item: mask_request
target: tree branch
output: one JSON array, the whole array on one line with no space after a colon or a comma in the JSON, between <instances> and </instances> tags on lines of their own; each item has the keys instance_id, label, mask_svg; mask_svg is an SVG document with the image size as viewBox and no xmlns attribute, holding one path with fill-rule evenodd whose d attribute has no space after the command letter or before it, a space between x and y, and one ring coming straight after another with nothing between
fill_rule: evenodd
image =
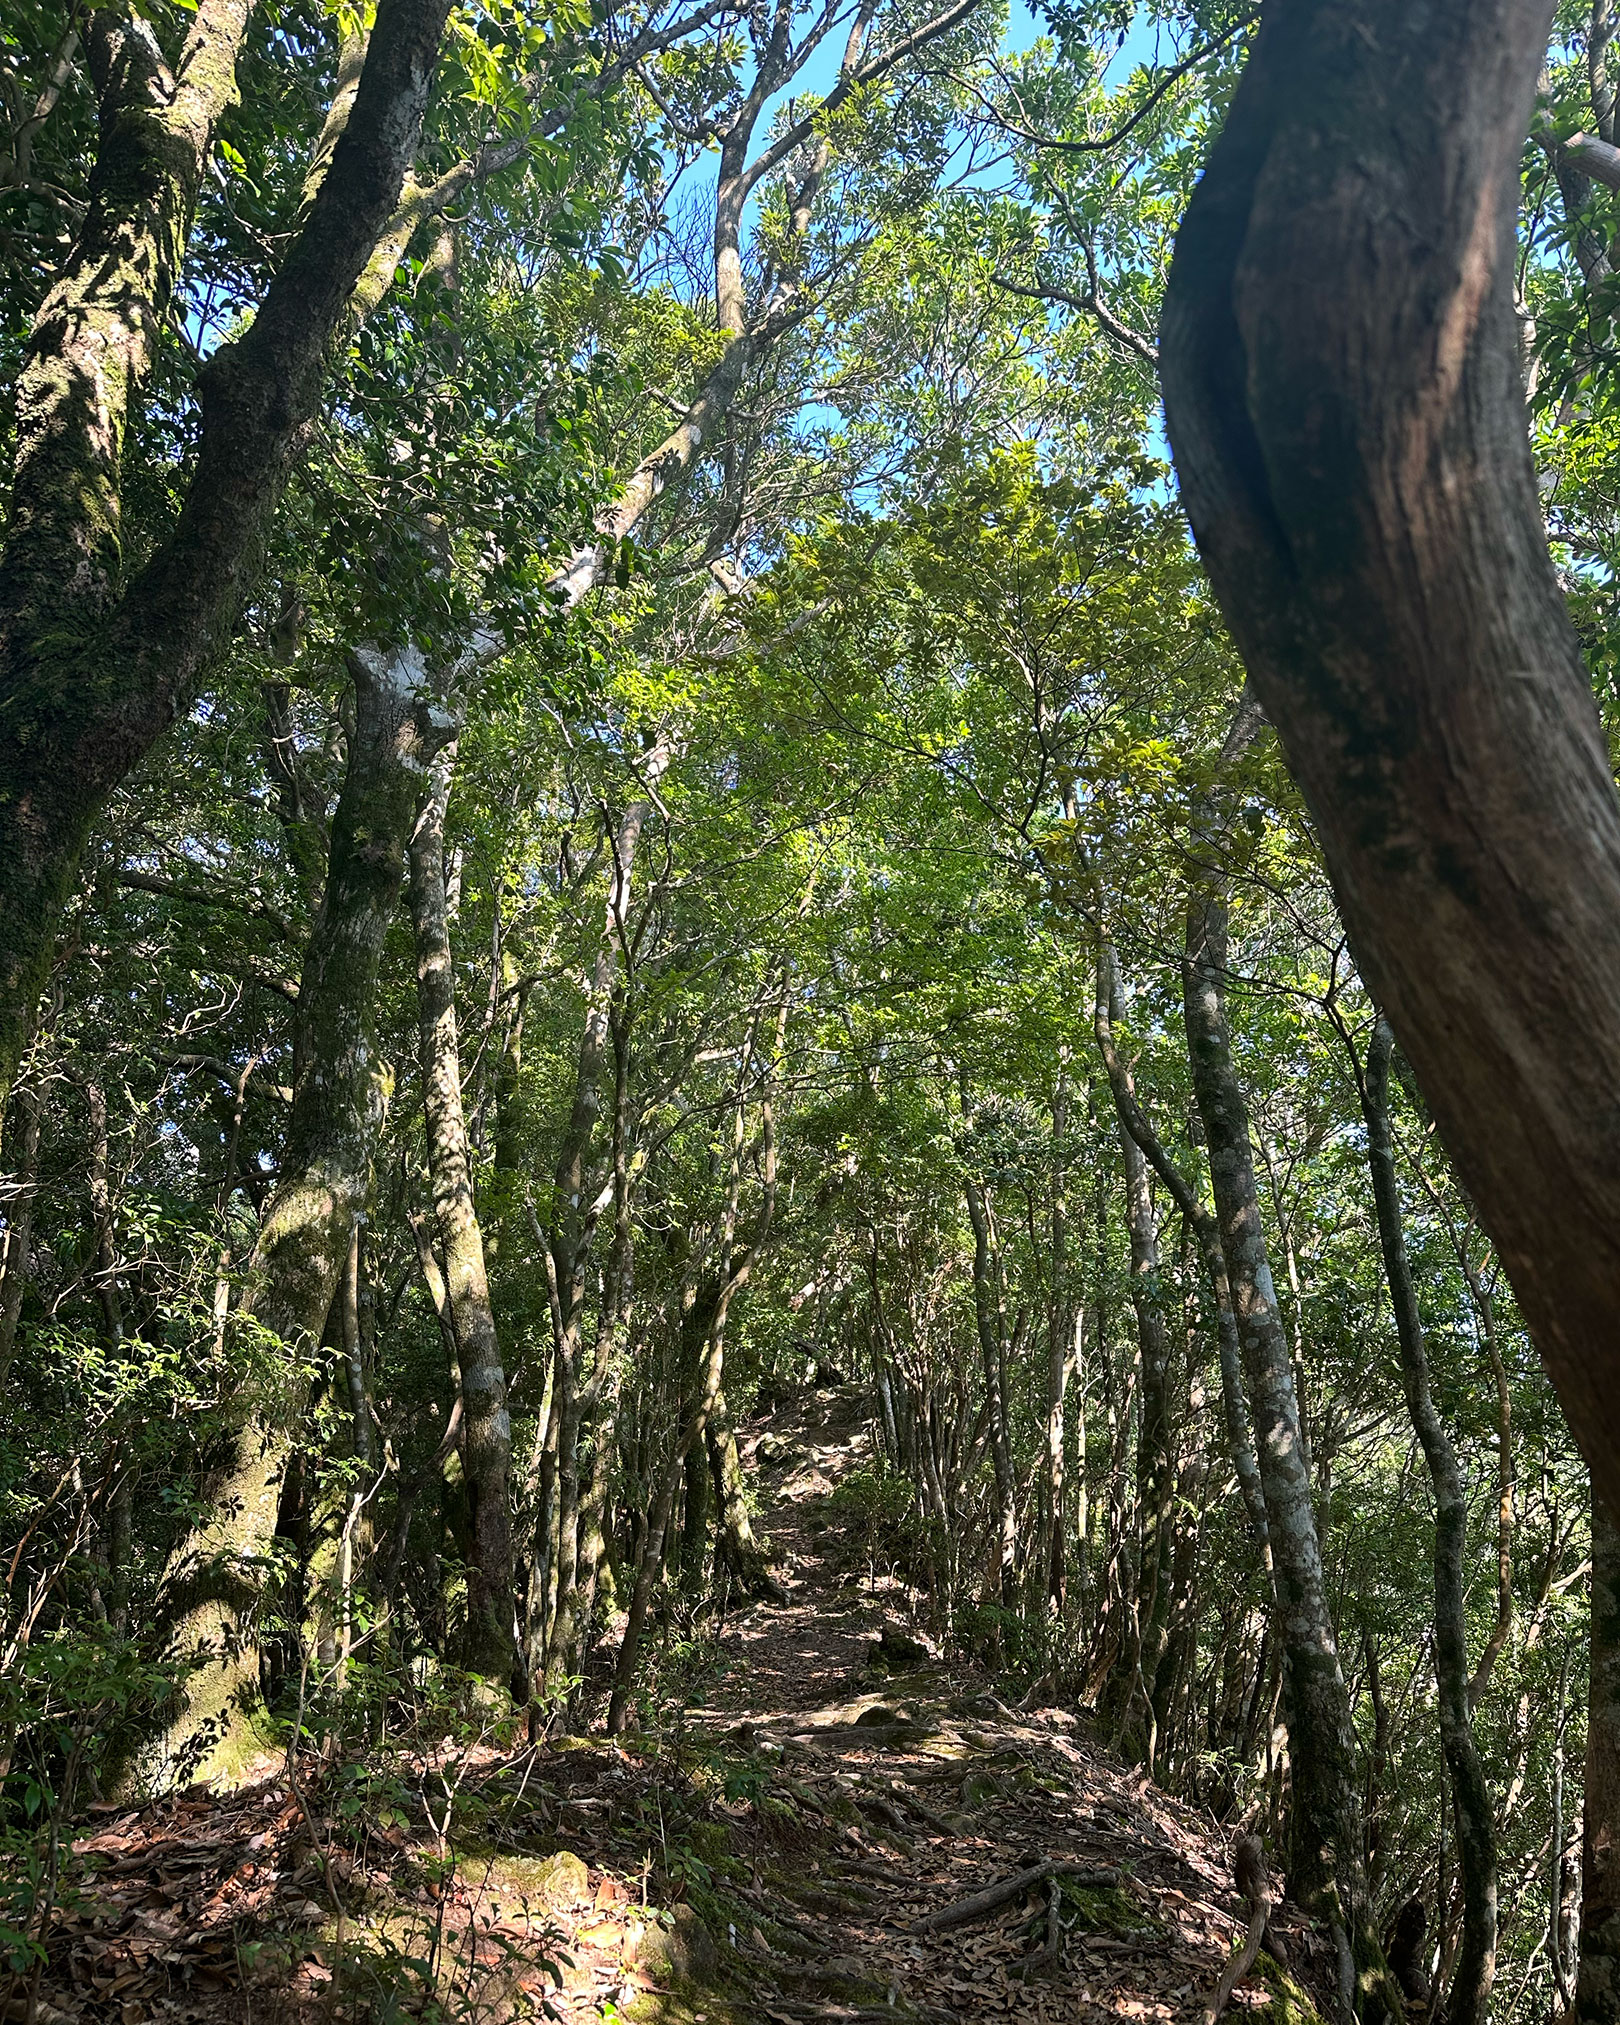
<instances>
[{"instance_id":1,"label":"tree branch","mask_svg":"<svg viewBox=\"0 0 1620 2025\"><path fill-rule=\"evenodd\" d=\"M1037 279L1033 284L1023 284L998 271L991 276L995 285L1017 296L1066 306L1091 316L1103 330L1157 371L1159 356L1156 346L1118 318L1103 301L1097 291L1097 277L1094 252L1088 244L1085 250L1091 284L1085 293L1078 295Z\"/></svg>"}]
</instances>

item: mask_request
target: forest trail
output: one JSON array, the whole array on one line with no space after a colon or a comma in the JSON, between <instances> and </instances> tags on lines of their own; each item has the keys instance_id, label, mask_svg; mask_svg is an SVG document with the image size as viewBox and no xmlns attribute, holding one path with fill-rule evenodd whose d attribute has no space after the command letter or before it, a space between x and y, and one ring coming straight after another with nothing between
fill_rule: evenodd
<instances>
[{"instance_id":1,"label":"forest trail","mask_svg":"<svg viewBox=\"0 0 1620 2025\"><path fill-rule=\"evenodd\" d=\"M1056 1708L1009 1708L988 1676L901 1642L900 1590L837 1489L871 1449L859 1394L845 1388L814 1393L743 1431L784 1596L735 1610L689 1662L680 1706L657 1733L557 1737L526 1749L487 1735L401 1752L382 1773L376 1754L224 1796L199 1789L130 1811L101 1807L73 1845L38 1992L38 2021L257 2021L623 2019L642 2025L797 2025L806 2020L1194 2021L1243 1928L1223 1835L1093 1743L1084 1720ZM1038 1882L991 1912L930 1932L919 1923L1041 1862L1074 1865L1077 1875ZM1255 1978L1234 2004L1285 2011ZM873 1678L884 1625L901 1671ZM1282 1921L1296 1969L1309 1969L1304 1934Z\"/></svg>"},{"instance_id":2,"label":"forest trail","mask_svg":"<svg viewBox=\"0 0 1620 2025\"><path fill-rule=\"evenodd\" d=\"M695 1730L740 1736L769 1761L821 1829L799 1864L768 1863L755 1873L756 1898L798 1908L781 1931L818 1943L812 1959L783 1958L758 1928L736 1942L758 1976L750 2001L733 2015L757 2019L1010 2018L1048 2025L1073 2019L1196 2019L1243 1927L1225 1838L1094 1743L1087 1723L1058 1708L1010 1708L976 1667L906 1650L918 1634L898 1616L905 1591L836 1501L841 1481L876 1448L862 1395L846 1390L811 1394L791 1412L760 1416L743 1440L786 1601L756 1603L723 1631L724 1677L688 1719ZM1077 1876L1038 1883L985 1916L922 1932L918 1924L1040 1863L1072 1864ZM1234 2006L1269 2005L1270 1991L1240 1990ZM1297 1966L1309 1945L1298 1928L1289 1937Z\"/></svg>"}]
</instances>

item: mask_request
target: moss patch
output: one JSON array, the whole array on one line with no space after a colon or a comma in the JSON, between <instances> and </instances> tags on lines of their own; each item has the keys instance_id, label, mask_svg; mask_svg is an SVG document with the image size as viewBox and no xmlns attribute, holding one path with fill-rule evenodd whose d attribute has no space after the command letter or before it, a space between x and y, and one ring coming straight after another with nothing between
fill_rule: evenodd
<instances>
[{"instance_id":1,"label":"moss patch","mask_svg":"<svg viewBox=\"0 0 1620 2025\"><path fill-rule=\"evenodd\" d=\"M1323 2025L1321 2015L1308 1991L1270 1955L1263 1950L1257 1955L1253 1976L1269 1994L1271 2002L1263 2008L1270 2025Z\"/></svg>"},{"instance_id":2,"label":"moss patch","mask_svg":"<svg viewBox=\"0 0 1620 2025\"><path fill-rule=\"evenodd\" d=\"M550 1908L581 1905L590 1899L589 1875L584 1861L574 1853L563 1849L541 1857L505 1852L497 1853L490 1861L487 1890L496 1898Z\"/></svg>"},{"instance_id":3,"label":"moss patch","mask_svg":"<svg viewBox=\"0 0 1620 2025\"><path fill-rule=\"evenodd\" d=\"M1063 1904L1080 1931L1106 1934L1133 1942L1160 1938L1164 1931L1160 1923L1148 1914L1128 1889L1122 1886L1096 1887L1083 1886L1069 1879L1060 1879L1060 1890Z\"/></svg>"},{"instance_id":4,"label":"moss patch","mask_svg":"<svg viewBox=\"0 0 1620 2025\"><path fill-rule=\"evenodd\" d=\"M632 2025L700 2025L747 2025L759 2015L755 2011L738 2009L730 2002L707 1990L673 1987L666 1991L648 1991L621 2008L620 2015Z\"/></svg>"}]
</instances>

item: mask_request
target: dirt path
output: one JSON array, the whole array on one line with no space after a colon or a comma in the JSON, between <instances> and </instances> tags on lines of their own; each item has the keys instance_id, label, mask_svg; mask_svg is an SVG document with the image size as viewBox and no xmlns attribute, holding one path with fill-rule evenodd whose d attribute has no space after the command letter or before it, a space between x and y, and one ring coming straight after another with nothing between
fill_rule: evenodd
<instances>
[{"instance_id":1,"label":"dirt path","mask_svg":"<svg viewBox=\"0 0 1620 2025\"><path fill-rule=\"evenodd\" d=\"M745 1430L740 1443L751 1480L757 1483L776 1576L786 1593L786 1602L760 1601L729 1626L720 1642L732 1667L708 1705L717 1712L741 1712L765 1728L786 1723L790 1717L848 1700L899 1586L869 1574L864 1582L833 1550L841 1529L832 1500L839 1483L870 1454L869 1427L858 1394L840 1391L813 1394L789 1413L761 1417Z\"/></svg>"},{"instance_id":2,"label":"dirt path","mask_svg":"<svg viewBox=\"0 0 1620 2025\"><path fill-rule=\"evenodd\" d=\"M898 1632L904 1592L866 1557L839 1487L872 1452L859 1394L814 1393L744 1432L784 1595L731 1613L715 1643L665 1649L655 1729L621 1739L554 1735L540 1745L450 1715L442 1733L420 1721L397 1746L380 1739L233 1795L199 1790L133 1808L97 1807L72 1831L57 1896L39 1934L35 2025L318 2025L416 2019L484 2025L539 2019L656 2025L799 2025L804 2021L1194 2021L1240 1930L1224 1836L1120 1765L1069 1711L1007 1707L988 1677L920 1650L888 1677L873 1677L872 1648L887 1616ZM1072 1866L982 1915L938 1929L931 1916L1040 1862ZM1265 2007L1279 2025L1321 2025L1313 2012L1292 2010L1276 1975L1237 1994L1235 2011ZM28 2016L28 1978L0 1991L0 2017ZM1296 1969L1314 1981L1304 1935L1283 1923Z\"/></svg>"},{"instance_id":3,"label":"dirt path","mask_svg":"<svg viewBox=\"0 0 1620 2025\"><path fill-rule=\"evenodd\" d=\"M1196 2018L1240 1930L1224 1838L1093 1745L1084 1726L1061 1709L1011 1710L971 1668L928 1660L874 1681L869 1663L885 1619L897 1630L898 1586L852 1564L834 1493L852 1466L870 1455L870 1435L857 1394L813 1394L792 1413L755 1423L745 1440L787 1600L756 1604L725 1630L727 1673L690 1718L697 1733L744 1742L794 1801L806 1834L795 1848L754 1858L746 1897L776 1918L733 1929L731 1939L755 1984L736 2016L777 2020L1000 2017L1039 2021ZM1076 1876L1040 1883L988 1916L932 1932L920 1924L970 1895L1043 1861L1073 1865ZM1238 1994L1237 2010L1273 1995L1259 1988Z\"/></svg>"}]
</instances>

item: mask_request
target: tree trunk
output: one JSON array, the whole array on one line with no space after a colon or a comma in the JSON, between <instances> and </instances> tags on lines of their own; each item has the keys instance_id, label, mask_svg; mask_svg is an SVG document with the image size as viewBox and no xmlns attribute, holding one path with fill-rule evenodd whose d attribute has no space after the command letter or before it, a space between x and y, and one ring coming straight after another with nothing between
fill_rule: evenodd
<instances>
[{"instance_id":1,"label":"tree trunk","mask_svg":"<svg viewBox=\"0 0 1620 2025\"><path fill-rule=\"evenodd\" d=\"M1043 1577L1046 1610L1058 1624L1064 1617L1067 1550L1065 1496L1065 1409L1068 1387L1082 1355L1083 1306L1074 1300L1069 1283L1068 1238L1068 1132L1070 1109L1067 1067L1062 1068L1054 1095L1050 1223L1050 1278L1047 1307L1046 1380L1041 1529L1038 1565Z\"/></svg>"},{"instance_id":2,"label":"tree trunk","mask_svg":"<svg viewBox=\"0 0 1620 2025\"><path fill-rule=\"evenodd\" d=\"M1464 1906L1461 1948L1445 2014L1459 2025L1484 2025L1495 1973L1497 1938L1496 1816L1472 1729L1464 1577L1468 1507L1456 1455L1431 1395L1424 1334L1405 1245L1403 1219L1391 1136L1388 1088L1393 1036L1386 1021L1378 1019L1363 1075L1358 1073L1379 1234L1395 1318L1408 1411L1428 1464L1435 1500L1434 1590L1436 1674L1441 1741L1452 1789L1455 1835Z\"/></svg>"},{"instance_id":3,"label":"tree trunk","mask_svg":"<svg viewBox=\"0 0 1620 2025\"><path fill-rule=\"evenodd\" d=\"M1179 237L1161 331L1166 413L1184 500L1222 608L1309 803L1359 967L1389 1018L1492 1239L1603 1497L1620 1503L1620 1401L1612 1327L1620 1302L1620 1239L1608 1182L1620 1166L1620 997L1620 800L1582 657L1549 556L1525 421L1513 290L1521 156L1553 12L1551 0L1489 0L1416 9L1403 0L1308 0L1270 10Z\"/></svg>"},{"instance_id":4,"label":"tree trunk","mask_svg":"<svg viewBox=\"0 0 1620 2025\"><path fill-rule=\"evenodd\" d=\"M1140 1691L1144 1722L1151 1718L1151 1689L1164 1649L1168 1626L1174 1476L1168 1404L1169 1342L1161 1301L1159 1235L1150 1170L1141 1149L1122 1121L1118 1127L1125 1175L1127 1232L1130 1250L1130 1290L1140 1352L1140 1399L1136 1467L1136 1503L1139 1532L1135 1593L1127 1636L1105 1700L1112 1718L1121 1722Z\"/></svg>"},{"instance_id":5,"label":"tree trunk","mask_svg":"<svg viewBox=\"0 0 1620 2025\"><path fill-rule=\"evenodd\" d=\"M356 1221L365 1208L374 1140L389 1090L374 1045L376 987L383 945L397 902L421 777L447 729L418 654L352 656L356 703L347 774L332 825L331 854L322 905L311 934L299 992L300 1061L281 1172L247 1267L241 1313L286 1347L244 1408L229 1458L206 1488L213 1514L173 1555L164 1584L176 1652L200 1662L164 1742L159 1773L199 1750L204 1776L224 1776L240 1764L244 1743L242 1701L258 1682L255 1624L294 1428L305 1404L307 1358L321 1338Z\"/></svg>"},{"instance_id":6,"label":"tree trunk","mask_svg":"<svg viewBox=\"0 0 1620 2025\"><path fill-rule=\"evenodd\" d=\"M175 531L124 584L121 460L129 414L146 381L185 251L217 121L234 97L234 65L251 10L244 0L203 0L171 77L148 23L111 9L95 12L88 51L101 109L101 136L83 224L34 321L18 382L16 446L0 586L0 840L0 1115L29 1031L86 836L108 797L182 711L231 633L292 456L319 398L330 338L387 221L415 152L447 9L446 0L382 0L352 104L335 138L328 168L266 296L243 334L211 355L200 374L202 433Z\"/></svg>"},{"instance_id":7,"label":"tree trunk","mask_svg":"<svg viewBox=\"0 0 1620 2025\"><path fill-rule=\"evenodd\" d=\"M1006 1317L994 1214L987 1192L972 1177L965 1177L964 1187L975 1244L973 1275L976 1321L981 1352L998 1518L995 1557L997 1599L1010 1610L1016 1603L1017 1551L1016 1492L1005 1396Z\"/></svg>"},{"instance_id":8,"label":"tree trunk","mask_svg":"<svg viewBox=\"0 0 1620 2025\"><path fill-rule=\"evenodd\" d=\"M1215 1317L1228 1448L1270 1587L1271 1567L1266 1510L1243 1376L1242 1355L1218 1220L1169 1156L1141 1107L1130 1068L1117 1051L1114 1034L1121 998L1117 953L1105 941L1100 948L1095 1030L1121 1125L1139 1146L1193 1230L1209 1282Z\"/></svg>"},{"instance_id":9,"label":"tree trunk","mask_svg":"<svg viewBox=\"0 0 1620 2025\"><path fill-rule=\"evenodd\" d=\"M7 1179L5 1207L6 1224L4 1244L0 1254L0 1389L4 1386L14 1354L16 1333L29 1273L29 1263L43 1105L36 1089L24 1086L14 1093L13 1108L17 1120L14 1173Z\"/></svg>"},{"instance_id":10,"label":"tree trunk","mask_svg":"<svg viewBox=\"0 0 1620 2025\"><path fill-rule=\"evenodd\" d=\"M1256 1184L1246 1102L1233 1066L1225 1005L1228 915L1218 879L1200 876L1189 901L1183 975L1187 1042L1195 1096L1205 1132L1223 1251L1247 1371L1285 1657L1293 1778L1291 1891L1330 1922L1340 1954L1340 2004L1366 2018L1402 2015L1387 1993L1388 1975L1364 1879L1363 1846L1350 1706L1327 1600L1310 1478L1304 1455L1290 1349L1275 1298Z\"/></svg>"},{"instance_id":11,"label":"tree trunk","mask_svg":"<svg viewBox=\"0 0 1620 2025\"><path fill-rule=\"evenodd\" d=\"M1620 1534L1606 1508L1593 1499L1592 1528L1590 1692L1586 1757L1579 1968L1575 1996L1575 2015L1582 2025L1615 2025L1620 2018Z\"/></svg>"},{"instance_id":12,"label":"tree trunk","mask_svg":"<svg viewBox=\"0 0 1620 2025\"><path fill-rule=\"evenodd\" d=\"M1510 1637L1515 1616L1512 1547L1515 1524L1515 1493L1516 1473L1513 1445L1512 1396L1496 1330L1494 1294L1465 1255L1463 1263L1480 1324L1496 1395L1498 1503L1497 1540L1497 1614L1468 1687L1469 1711L1477 1709L1495 1663Z\"/></svg>"},{"instance_id":13,"label":"tree trunk","mask_svg":"<svg viewBox=\"0 0 1620 2025\"><path fill-rule=\"evenodd\" d=\"M629 1697L654 1583L663 1564L664 1549L677 1494L695 1456L701 1465L704 1436L722 1385L726 1326L730 1305L748 1278L759 1238L733 1262L719 1283L691 1312L699 1319L700 1357L694 1399L665 1463L641 1555L616 1665L607 1723L610 1736L620 1734L627 1725ZM774 1202L774 1150L768 1150L770 1202ZM706 1493L707 1470L700 1468L696 1473ZM761 1236L768 1225L768 1212L762 1209Z\"/></svg>"},{"instance_id":14,"label":"tree trunk","mask_svg":"<svg viewBox=\"0 0 1620 2025\"><path fill-rule=\"evenodd\" d=\"M556 1164L549 1245L556 1291L554 1321L558 1445L556 1602L547 1647L547 1673L554 1686L573 1671L579 1647L578 1595L580 1510L579 1443L583 1427L579 1366L588 1263L599 1217L628 1175L619 1173L624 1157L625 1063L617 1060L613 1174L608 1188L587 1202L601 1103L601 1085L613 1023L614 996L626 954L634 862L651 801L638 797L607 835L613 858L600 932L586 982L586 1002L571 1105ZM656 788L674 753L667 737L642 756L641 777ZM623 1240L616 1225L615 1247ZM600 1375L591 1390L600 1393Z\"/></svg>"},{"instance_id":15,"label":"tree trunk","mask_svg":"<svg viewBox=\"0 0 1620 2025\"><path fill-rule=\"evenodd\" d=\"M761 1103L760 1165L763 1196L754 1234L748 1243L725 1258L717 1285L706 1303L700 1302L692 1312L701 1315L702 1358L695 1399L665 1462L642 1551L616 1663L607 1722L609 1735L619 1735L626 1727L639 1647L654 1584L661 1566L668 1527L687 1458L702 1441L723 1377L725 1334L730 1307L745 1286L770 1231L775 1209L777 1168L771 1081L782 1051L789 997L784 987ZM733 1131L730 1222L735 1212L735 1192L740 1179L745 1102L739 1093ZM742 1053L745 1067L752 1052L752 1037Z\"/></svg>"},{"instance_id":16,"label":"tree trunk","mask_svg":"<svg viewBox=\"0 0 1620 2025\"><path fill-rule=\"evenodd\" d=\"M470 1670L523 1693L522 1670L515 1645L510 1500L511 1431L505 1380L475 1203L464 1111L444 864L446 813L457 748L452 741L434 760L431 787L421 806L410 844L410 905L415 934L421 1062L427 1122L428 1161L436 1227L443 1255L446 1295L459 1358L464 1479L471 1509L466 1662Z\"/></svg>"},{"instance_id":17,"label":"tree trunk","mask_svg":"<svg viewBox=\"0 0 1620 2025\"><path fill-rule=\"evenodd\" d=\"M767 1551L753 1531L747 1505L747 1479L723 1390L717 1396L704 1434L715 1500L718 1549L722 1566L727 1570L738 1592L747 1597L769 1595L780 1601L784 1595L771 1574Z\"/></svg>"}]
</instances>

